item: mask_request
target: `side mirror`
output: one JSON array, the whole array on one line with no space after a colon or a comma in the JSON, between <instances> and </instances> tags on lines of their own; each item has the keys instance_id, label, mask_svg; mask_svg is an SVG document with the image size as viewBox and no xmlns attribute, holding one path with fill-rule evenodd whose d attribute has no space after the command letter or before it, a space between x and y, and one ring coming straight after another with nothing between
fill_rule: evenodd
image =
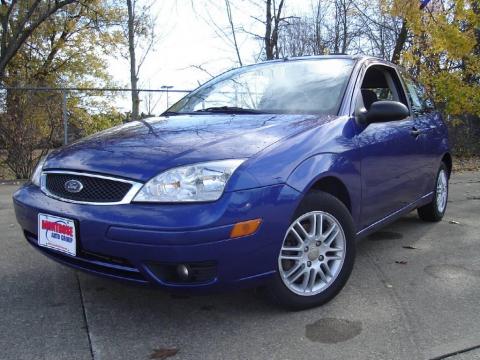
<instances>
[{"instance_id":1,"label":"side mirror","mask_svg":"<svg viewBox=\"0 0 480 360\"><path fill-rule=\"evenodd\" d=\"M377 101L373 103L368 111L361 111L360 117L363 122L367 124L381 122L386 122L400 120L404 119L410 115L408 108L403 103L395 101Z\"/></svg>"}]
</instances>

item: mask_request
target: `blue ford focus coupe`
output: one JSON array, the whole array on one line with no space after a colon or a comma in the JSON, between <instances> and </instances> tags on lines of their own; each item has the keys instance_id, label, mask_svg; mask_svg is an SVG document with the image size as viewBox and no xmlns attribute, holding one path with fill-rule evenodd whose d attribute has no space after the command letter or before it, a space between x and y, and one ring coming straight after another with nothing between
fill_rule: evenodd
<instances>
[{"instance_id":1,"label":"blue ford focus coupe","mask_svg":"<svg viewBox=\"0 0 480 360\"><path fill-rule=\"evenodd\" d=\"M273 300L288 308L301 309L319 305L333 298L345 284L352 270L355 254L355 241L414 209L425 221L440 221L446 210L449 178L452 166L446 126L421 87L400 68L388 62L370 57L320 56L277 60L236 69L216 77L182 99L160 117L130 123L104 131L52 152L38 164L30 181L13 194L16 216L29 243L45 255L61 263L89 273L139 284L154 284L170 290L197 292L262 285Z\"/></svg>"}]
</instances>

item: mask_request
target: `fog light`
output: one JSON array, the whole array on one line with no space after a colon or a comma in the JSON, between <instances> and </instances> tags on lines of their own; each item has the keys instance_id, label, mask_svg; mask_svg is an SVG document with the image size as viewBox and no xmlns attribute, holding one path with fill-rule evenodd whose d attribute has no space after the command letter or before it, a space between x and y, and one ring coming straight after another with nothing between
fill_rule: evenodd
<instances>
[{"instance_id":1,"label":"fog light","mask_svg":"<svg viewBox=\"0 0 480 360\"><path fill-rule=\"evenodd\" d=\"M188 266L184 264L181 264L177 266L177 273L180 279L185 281L186 280L188 279L190 275L190 271Z\"/></svg>"},{"instance_id":2,"label":"fog light","mask_svg":"<svg viewBox=\"0 0 480 360\"><path fill-rule=\"evenodd\" d=\"M246 221L244 222L240 222L234 225L230 235L231 238L235 238L250 235L257 231L257 230L261 223L261 219L255 219L253 220Z\"/></svg>"}]
</instances>

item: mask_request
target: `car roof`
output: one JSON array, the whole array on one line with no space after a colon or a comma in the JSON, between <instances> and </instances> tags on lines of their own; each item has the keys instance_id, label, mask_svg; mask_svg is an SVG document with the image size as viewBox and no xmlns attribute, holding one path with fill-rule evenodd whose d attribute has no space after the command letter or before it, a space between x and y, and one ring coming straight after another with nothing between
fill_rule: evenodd
<instances>
[{"instance_id":1,"label":"car roof","mask_svg":"<svg viewBox=\"0 0 480 360\"><path fill-rule=\"evenodd\" d=\"M264 61L257 64L267 63L289 61L296 61L322 59L350 59L357 62L367 62L372 61L381 63L388 66L399 68L400 66L389 61L378 57L366 55L357 55L335 54L328 55L312 55L293 57L286 57L284 58Z\"/></svg>"}]
</instances>

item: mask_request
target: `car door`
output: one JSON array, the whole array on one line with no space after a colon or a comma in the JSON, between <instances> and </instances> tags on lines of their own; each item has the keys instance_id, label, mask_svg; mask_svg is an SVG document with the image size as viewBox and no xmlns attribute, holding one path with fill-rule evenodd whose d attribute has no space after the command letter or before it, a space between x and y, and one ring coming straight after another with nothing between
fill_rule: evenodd
<instances>
[{"instance_id":1,"label":"car door","mask_svg":"<svg viewBox=\"0 0 480 360\"><path fill-rule=\"evenodd\" d=\"M418 136L413 118L410 116L402 120L379 122L368 124L363 124L357 121L357 134L356 138L361 157L362 189L362 211L361 220L363 228L390 215L416 200L421 192L418 188L418 169L421 165L419 155L419 147ZM359 82L360 86L357 107L362 105L368 110L373 102L383 100L391 100L401 102L409 106L401 83L395 68L382 64L368 67L364 74L363 80Z\"/></svg>"},{"instance_id":2,"label":"car door","mask_svg":"<svg viewBox=\"0 0 480 360\"><path fill-rule=\"evenodd\" d=\"M435 119L440 115L434 111L433 103L426 95L424 88L417 83L409 76L402 71L401 76L405 86L405 90L408 98L415 127L419 133L417 140L419 147L419 171L418 186L423 195L433 190L432 181L435 177L438 169L438 162L435 161L438 156L436 148L432 146L436 139L438 132L439 119Z\"/></svg>"}]
</instances>

